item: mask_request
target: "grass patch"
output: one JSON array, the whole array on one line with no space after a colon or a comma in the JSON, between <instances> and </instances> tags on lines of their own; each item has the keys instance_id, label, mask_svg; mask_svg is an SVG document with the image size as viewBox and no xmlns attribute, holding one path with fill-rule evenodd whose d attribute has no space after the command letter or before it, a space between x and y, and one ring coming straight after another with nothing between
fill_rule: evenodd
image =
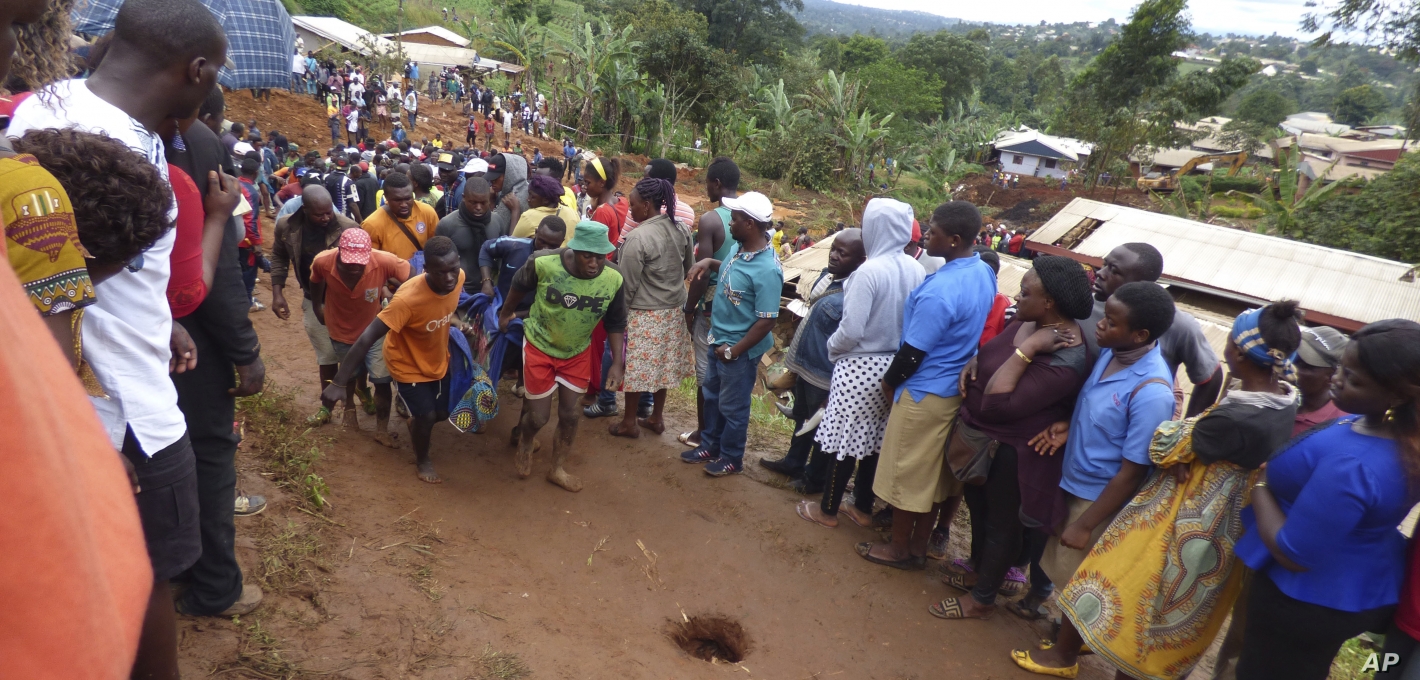
<instances>
[{"instance_id":1,"label":"grass patch","mask_svg":"<svg viewBox=\"0 0 1420 680\"><path fill-rule=\"evenodd\" d=\"M1372 654L1378 652L1379 646L1364 640L1358 637L1345 642L1334 660L1327 680L1369 680L1374 677L1374 671L1365 671L1361 670Z\"/></svg>"},{"instance_id":2,"label":"grass patch","mask_svg":"<svg viewBox=\"0 0 1420 680\"><path fill-rule=\"evenodd\" d=\"M517 680L530 675L530 670L517 654L492 650L491 646L486 646L476 660L479 675L475 676L481 680Z\"/></svg>"},{"instance_id":3,"label":"grass patch","mask_svg":"<svg viewBox=\"0 0 1420 680\"><path fill-rule=\"evenodd\" d=\"M238 676L248 673L257 677L279 680L291 680L312 675L310 671L291 659L286 658L277 638L262 626L263 616L257 613L244 620L240 617L233 617L232 621L241 639L236 660L218 664L210 674L214 676L231 672Z\"/></svg>"},{"instance_id":4,"label":"grass patch","mask_svg":"<svg viewBox=\"0 0 1420 680\"><path fill-rule=\"evenodd\" d=\"M320 578L309 568L313 566L322 572L330 571L322 556L323 548L319 527L309 529L287 519L284 529L270 531L264 536L257 539L261 563L256 575L262 588L273 593L283 594L308 585L314 594Z\"/></svg>"},{"instance_id":5,"label":"grass patch","mask_svg":"<svg viewBox=\"0 0 1420 680\"><path fill-rule=\"evenodd\" d=\"M328 505L329 490L325 481L314 468L321 455L316 439L301 417L294 412L294 393L270 387L258 395L237 399L239 417L243 420L244 436L252 441L252 449L263 464L265 472L275 484L294 495L308 511L320 511Z\"/></svg>"}]
</instances>

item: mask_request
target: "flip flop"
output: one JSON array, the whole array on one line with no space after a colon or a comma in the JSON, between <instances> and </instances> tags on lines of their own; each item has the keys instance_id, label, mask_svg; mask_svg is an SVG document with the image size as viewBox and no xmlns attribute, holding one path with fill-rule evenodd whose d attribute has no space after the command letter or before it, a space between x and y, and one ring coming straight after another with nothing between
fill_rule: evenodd
<instances>
[{"instance_id":1,"label":"flip flop","mask_svg":"<svg viewBox=\"0 0 1420 680\"><path fill-rule=\"evenodd\" d=\"M888 560L872 556L870 551L874 544L870 542L862 542L855 545L855 551L866 560L870 562L903 570L920 570L925 568L926 557L912 556L902 560Z\"/></svg>"},{"instance_id":2,"label":"flip flop","mask_svg":"<svg viewBox=\"0 0 1420 680\"><path fill-rule=\"evenodd\" d=\"M990 618L995 609L993 606L984 616L966 616L960 598L946 598L939 602L929 606L929 613L938 618L945 619L976 619L985 620Z\"/></svg>"},{"instance_id":3,"label":"flip flop","mask_svg":"<svg viewBox=\"0 0 1420 680\"><path fill-rule=\"evenodd\" d=\"M1027 621L1037 621L1046 618L1049 614L1044 610L1043 601L1034 603L1033 608L1028 595L1027 597L1017 601L1011 602L1005 605L1007 611Z\"/></svg>"},{"instance_id":4,"label":"flip flop","mask_svg":"<svg viewBox=\"0 0 1420 680\"><path fill-rule=\"evenodd\" d=\"M822 527L831 529L837 527L824 524L813 518L809 511L813 501L807 500L803 500L796 504L796 513L803 519Z\"/></svg>"},{"instance_id":5,"label":"flip flop","mask_svg":"<svg viewBox=\"0 0 1420 680\"><path fill-rule=\"evenodd\" d=\"M677 441L685 446L693 448L699 445L690 443L690 437L696 432L692 431L683 433L677 436Z\"/></svg>"},{"instance_id":6,"label":"flip flop","mask_svg":"<svg viewBox=\"0 0 1420 680\"><path fill-rule=\"evenodd\" d=\"M1011 655L1012 660L1022 669L1036 674L1069 679L1075 679L1079 673L1079 664L1063 668L1054 668L1042 666L1031 659L1030 652L1026 650L1012 650Z\"/></svg>"},{"instance_id":7,"label":"flip flop","mask_svg":"<svg viewBox=\"0 0 1420 680\"><path fill-rule=\"evenodd\" d=\"M848 517L849 520L856 525L862 528L872 528L871 515L867 523L860 521L854 512L856 508L852 510L841 509L839 515ZM840 506L846 508L852 508L851 505Z\"/></svg>"}]
</instances>

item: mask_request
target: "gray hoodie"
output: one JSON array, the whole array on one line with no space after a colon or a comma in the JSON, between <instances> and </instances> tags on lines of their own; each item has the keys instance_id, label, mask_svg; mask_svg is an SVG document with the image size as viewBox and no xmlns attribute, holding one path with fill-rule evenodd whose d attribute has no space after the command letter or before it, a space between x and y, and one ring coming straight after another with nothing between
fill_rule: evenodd
<instances>
[{"instance_id":1,"label":"gray hoodie","mask_svg":"<svg viewBox=\"0 0 1420 680\"><path fill-rule=\"evenodd\" d=\"M893 199L875 198L868 203L862 219L863 238L867 260L845 280L842 318L837 331L828 339L829 359L835 362L843 358L896 353L900 346L905 302L910 292L924 281L924 269L903 250L911 239L913 211L910 205Z\"/></svg>"},{"instance_id":2,"label":"gray hoodie","mask_svg":"<svg viewBox=\"0 0 1420 680\"><path fill-rule=\"evenodd\" d=\"M528 198L528 168L526 159L516 154L502 153L506 160L503 186L495 201L496 206L491 214L488 226L488 238L495 238L499 236L510 235L515 225L510 223L511 214L507 207L502 204L502 198L511 193L515 193L519 199L524 213L529 209Z\"/></svg>"}]
</instances>

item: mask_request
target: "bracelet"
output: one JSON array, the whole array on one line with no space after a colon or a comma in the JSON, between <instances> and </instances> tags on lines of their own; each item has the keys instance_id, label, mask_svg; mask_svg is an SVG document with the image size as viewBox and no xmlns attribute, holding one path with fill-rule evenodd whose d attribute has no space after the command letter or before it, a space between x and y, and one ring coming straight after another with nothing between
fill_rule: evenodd
<instances>
[{"instance_id":1,"label":"bracelet","mask_svg":"<svg viewBox=\"0 0 1420 680\"><path fill-rule=\"evenodd\" d=\"M1253 484L1253 488L1262 488L1264 489L1269 487L1266 481L1261 481Z\"/></svg>"},{"instance_id":2,"label":"bracelet","mask_svg":"<svg viewBox=\"0 0 1420 680\"><path fill-rule=\"evenodd\" d=\"M1018 347L1015 351L1015 355L1023 360L1027 365L1033 362L1033 358L1027 357Z\"/></svg>"}]
</instances>

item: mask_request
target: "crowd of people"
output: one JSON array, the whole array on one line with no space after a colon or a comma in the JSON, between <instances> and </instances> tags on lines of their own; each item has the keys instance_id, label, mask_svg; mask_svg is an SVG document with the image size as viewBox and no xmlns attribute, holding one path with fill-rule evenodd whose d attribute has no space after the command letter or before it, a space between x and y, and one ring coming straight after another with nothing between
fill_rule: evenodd
<instances>
[{"instance_id":1,"label":"crowd of people","mask_svg":"<svg viewBox=\"0 0 1420 680\"><path fill-rule=\"evenodd\" d=\"M1020 669L1052 677L1076 677L1081 653L1098 655L1124 678L1185 678L1230 619L1214 677L1321 680L1344 641L1377 630L1399 663L1380 677L1420 677L1420 566L1399 526L1413 505L1420 463L1420 324L1404 319L1373 322L1350 335L1305 323L1295 301L1276 301L1235 317L1221 357L1162 285L1163 255L1149 243L1120 244L1094 269L1057 255L1033 257L1013 299L997 291L1001 253L1028 256L1022 230L987 226L973 204L950 200L920 219L910 205L884 196L866 201L857 226L829 229L828 264L807 286L803 319L782 323L783 258L815 245L806 227L790 235L769 196L744 190L735 160L715 157L703 174L711 208L698 215L677 191L677 165L655 158L630 182L623 161L566 146L560 157L476 149L473 106L486 123L513 110L543 108L540 95L499 97L432 77L456 103L469 102L470 134L463 147L440 137L414 142L396 120L378 142L360 117L399 93L359 67L293 61L293 82L337 109L354 107L349 136L324 155L226 117L216 74L228 57L222 25L196 0L126 0L87 79L67 79L46 0L23 0L0 6L0 23L26 47L13 69L28 91L3 101L10 122L0 153L7 267L0 269L0 396L11 470L0 488L17 501L0 525L12 557L0 569L6 604L0 659L24 677L178 677L175 615L245 615L263 600L234 558L235 517L261 512L265 500L236 490L234 398L261 391L265 373L252 320L257 272L269 269L273 315L289 322L292 281L317 367L313 427L375 416L374 441L399 448L403 418L422 482L438 483L430 435L487 382L511 381L519 409L510 444L516 473L529 477L555 403L558 417L546 480L574 493L585 485L568 466L581 419L607 417L610 436L663 435L667 392L694 377L698 426L680 435L681 459L716 479L744 472L751 406L765 355L779 344L788 376L766 386L786 395L795 430L784 456L760 462L807 496L794 512L818 526L884 530L885 540L853 541L853 552L877 566L934 572L955 594L928 604L931 617L986 620L1000 608L1027 620L1046 618L1051 597L1063 615L1054 638L1010 654ZM950 555L952 520L964 501L970 516L969 554ZM0 71L10 71L14 42L4 43ZM1181 366L1193 387L1186 401L1177 376ZM260 215L277 217L267 243Z\"/></svg>"}]
</instances>

